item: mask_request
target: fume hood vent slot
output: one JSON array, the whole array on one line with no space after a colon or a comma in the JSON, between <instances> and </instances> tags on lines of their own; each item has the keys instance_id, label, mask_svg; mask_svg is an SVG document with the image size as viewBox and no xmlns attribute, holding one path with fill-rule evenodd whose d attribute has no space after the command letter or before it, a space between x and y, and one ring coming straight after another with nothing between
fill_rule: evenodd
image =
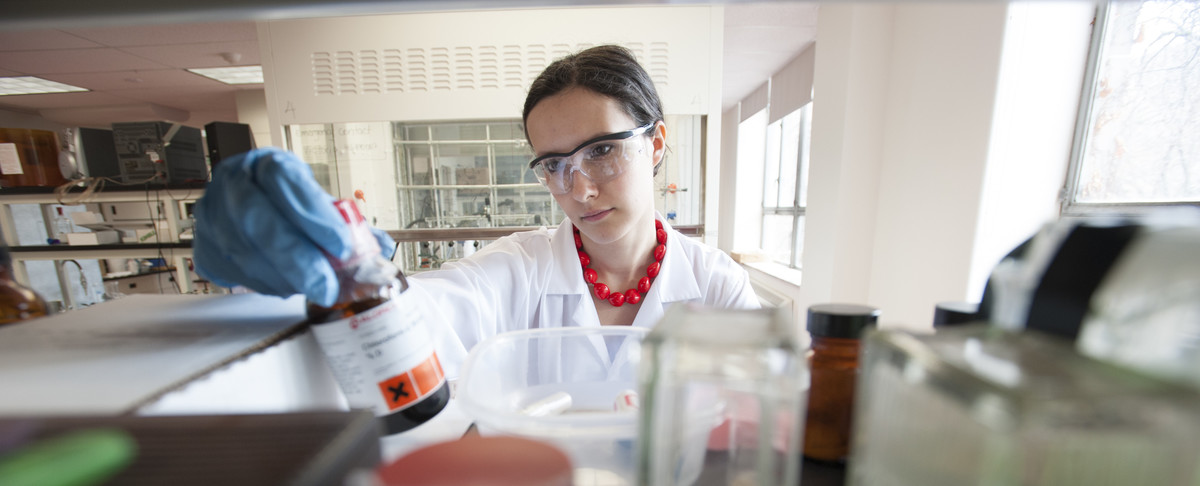
<instances>
[{"instance_id":1,"label":"fume hood vent slot","mask_svg":"<svg viewBox=\"0 0 1200 486\"><path fill-rule=\"evenodd\" d=\"M589 45L557 44L531 44L527 45L433 47L423 48L389 48L314 52L310 55L313 95L319 96L370 95L440 91L444 92L510 89L526 89L536 76L552 61L583 49ZM660 89L668 84L670 52L668 42L627 43Z\"/></svg>"}]
</instances>

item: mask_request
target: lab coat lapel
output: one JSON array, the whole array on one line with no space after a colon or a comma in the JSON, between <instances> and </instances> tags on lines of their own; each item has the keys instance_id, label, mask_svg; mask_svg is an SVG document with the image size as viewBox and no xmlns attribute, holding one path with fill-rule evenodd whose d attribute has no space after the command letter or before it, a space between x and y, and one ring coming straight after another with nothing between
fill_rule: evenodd
<instances>
[{"instance_id":1,"label":"lab coat lapel","mask_svg":"<svg viewBox=\"0 0 1200 486\"><path fill-rule=\"evenodd\" d=\"M550 301L557 301L560 312L548 313L548 317L559 316L563 321L556 323L552 322L544 323L550 326L598 326L599 324L595 310L589 295L589 288L580 276L580 269L577 265L579 252L575 249L572 227L568 218L559 225L551 239L551 247L554 254L554 261L558 263L551 272L546 288L546 299L548 304L554 305Z\"/></svg>"},{"instance_id":2,"label":"lab coat lapel","mask_svg":"<svg viewBox=\"0 0 1200 486\"><path fill-rule=\"evenodd\" d=\"M563 221L552 236L551 245L558 266L551 272L544 301L546 319L543 320L544 326L563 327L573 326L586 327L600 327L594 303L590 296L589 288L580 275L578 251L575 247L571 223L568 219ZM591 347L597 358L607 365L611 362L603 339L598 336L590 336Z\"/></svg>"},{"instance_id":3,"label":"lab coat lapel","mask_svg":"<svg viewBox=\"0 0 1200 486\"><path fill-rule=\"evenodd\" d=\"M662 262L659 275L654 281L650 290L644 297L642 305L632 325L637 327L652 328L659 322L670 305L676 302L701 299L701 294L691 264L684 254L684 247L680 240L686 236L672 229L667 223L663 222L664 228L668 230L669 237L667 243L666 253Z\"/></svg>"}]
</instances>

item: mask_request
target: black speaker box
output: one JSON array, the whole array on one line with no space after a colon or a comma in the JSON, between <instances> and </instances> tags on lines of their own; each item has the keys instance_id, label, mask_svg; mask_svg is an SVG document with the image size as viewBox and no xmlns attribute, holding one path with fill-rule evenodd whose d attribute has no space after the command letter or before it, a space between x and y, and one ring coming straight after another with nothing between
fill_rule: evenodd
<instances>
[{"instance_id":1,"label":"black speaker box","mask_svg":"<svg viewBox=\"0 0 1200 486\"><path fill-rule=\"evenodd\" d=\"M239 123L221 122L212 122L204 126L208 149L209 163L214 170L220 161L256 148L252 133L249 125Z\"/></svg>"}]
</instances>

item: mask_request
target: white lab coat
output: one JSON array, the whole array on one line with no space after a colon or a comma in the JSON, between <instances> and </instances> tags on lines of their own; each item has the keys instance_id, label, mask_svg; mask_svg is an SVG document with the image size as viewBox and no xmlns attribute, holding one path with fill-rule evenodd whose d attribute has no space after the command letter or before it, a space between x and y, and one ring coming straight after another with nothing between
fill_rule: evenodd
<instances>
[{"instance_id":1,"label":"white lab coat","mask_svg":"<svg viewBox=\"0 0 1200 486\"><path fill-rule=\"evenodd\" d=\"M583 280L569 219L554 229L543 228L514 234L497 240L467 258L443 265L440 270L415 274L409 277L410 290L432 322L449 324L435 333L439 356L448 377L458 377L458 369L474 345L498 333L524 329L572 326L601 326L588 285ZM659 275L641 301L633 326L649 328L660 320L668 306L681 302L693 302L722 308L759 308L759 302L751 287L747 272L720 250L688 238L672 228L664 220L663 227L668 231L667 248Z\"/></svg>"}]
</instances>

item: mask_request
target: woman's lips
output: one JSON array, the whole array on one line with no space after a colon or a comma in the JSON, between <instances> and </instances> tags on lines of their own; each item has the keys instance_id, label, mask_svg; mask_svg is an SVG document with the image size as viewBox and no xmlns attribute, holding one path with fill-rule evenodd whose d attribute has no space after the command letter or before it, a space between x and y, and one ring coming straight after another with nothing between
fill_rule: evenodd
<instances>
[{"instance_id":1,"label":"woman's lips","mask_svg":"<svg viewBox=\"0 0 1200 486\"><path fill-rule=\"evenodd\" d=\"M606 209L604 210L594 211L586 213L581 217L582 220L588 222L594 222L604 218L606 216L613 210L611 209Z\"/></svg>"}]
</instances>

